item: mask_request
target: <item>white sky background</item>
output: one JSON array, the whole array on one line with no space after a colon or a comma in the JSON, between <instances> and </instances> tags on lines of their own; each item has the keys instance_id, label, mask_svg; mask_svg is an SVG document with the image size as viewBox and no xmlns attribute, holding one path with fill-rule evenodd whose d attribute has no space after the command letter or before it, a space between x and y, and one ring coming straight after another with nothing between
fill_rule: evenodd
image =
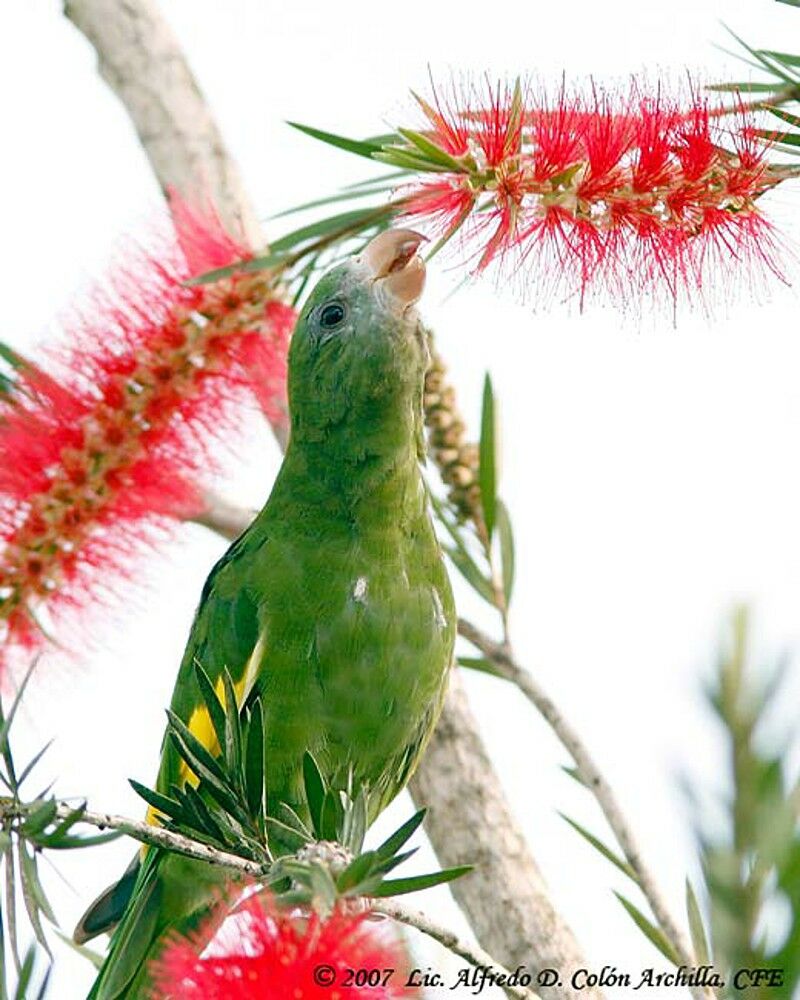
<instances>
[{"instance_id":1,"label":"white sky background","mask_svg":"<svg viewBox=\"0 0 800 1000\"><path fill-rule=\"evenodd\" d=\"M434 263L424 307L475 427L483 371L490 368L503 409L504 494L517 535L518 576L512 630L519 653L579 728L619 795L675 912L682 913L684 874L695 871L691 823L677 780L682 773L708 791L724 778L719 736L701 697L723 616L735 600L747 599L756 610L758 664L791 653L794 685L786 697L787 718L796 717L800 631L800 511L797 292L772 284L767 302L735 305L711 322L699 315L638 325L600 308L581 316L562 308L536 315L484 281L447 298L453 280ZM800 12L774 3L674 0L667 6L623 0L574 0L568 5L509 0L501 6L407 0L403 4L164 0L162 7L179 35L260 213L269 214L371 175L369 164L308 140L282 124L288 118L351 135L373 134L396 122L409 87L425 87L428 63L443 78L450 68L509 73L537 70L545 79L616 78L637 70L679 78L687 66L706 80L747 77L749 70L712 46L727 43L720 18L754 45L800 49ZM2 240L0 338L29 350L81 286L101 272L116 237L137 227L158 202L158 191L125 113L96 74L93 52L50 0L4 5L0 44ZM54 735L58 739L42 769L63 795L88 795L91 806L137 816L142 808L125 779L153 782L168 697L203 579L225 544L199 528L186 528L180 541L146 569L150 582L125 602L100 646L78 666L42 661L17 736L20 758ZM593 969L608 964L630 971L665 965L629 922L611 893L623 880L566 827L555 811L566 811L605 838L605 827L588 797L559 768L568 758L515 691L486 676L466 678L498 771L557 901L581 940ZM94 895L118 874L132 851L123 843L58 860L73 889L48 877L54 903L67 929ZM225 491L253 505L265 498L280 459L267 431L256 425ZM58 945L52 1000L74 1000L88 989L90 967ZM444 889L417 900L433 916L462 927ZM788 187L771 198L771 214L787 223L798 213L798 193ZM380 822L384 830L411 813L403 796ZM280 220L267 225L269 236L283 231Z\"/></svg>"}]
</instances>

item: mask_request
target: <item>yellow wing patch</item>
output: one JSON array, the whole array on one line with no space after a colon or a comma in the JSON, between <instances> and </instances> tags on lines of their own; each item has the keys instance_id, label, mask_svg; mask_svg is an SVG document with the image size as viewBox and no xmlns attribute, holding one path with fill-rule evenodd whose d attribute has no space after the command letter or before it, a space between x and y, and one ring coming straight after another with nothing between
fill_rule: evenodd
<instances>
[{"instance_id":1,"label":"yellow wing patch","mask_svg":"<svg viewBox=\"0 0 800 1000\"><path fill-rule=\"evenodd\" d=\"M241 679L234 686L237 707L241 708L252 690L259 671L266 645L266 633L262 632L247 663ZM192 713L187 724L189 730L213 756L217 756L220 751L220 746L207 706L198 706ZM184 761L180 762L179 780L181 784L188 783L196 787L200 780ZM160 813L151 806L147 809L146 822L155 825L160 825ZM215 692L224 708L226 701L223 680L220 676L215 687Z\"/></svg>"}]
</instances>

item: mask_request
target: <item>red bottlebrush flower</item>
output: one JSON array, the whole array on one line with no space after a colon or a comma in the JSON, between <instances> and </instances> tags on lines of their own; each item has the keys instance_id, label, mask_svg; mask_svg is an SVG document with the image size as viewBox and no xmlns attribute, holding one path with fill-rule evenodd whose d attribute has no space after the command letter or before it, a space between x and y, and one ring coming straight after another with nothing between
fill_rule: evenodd
<instances>
[{"instance_id":1,"label":"red bottlebrush flower","mask_svg":"<svg viewBox=\"0 0 800 1000\"><path fill-rule=\"evenodd\" d=\"M168 945L152 967L152 1000L176 996L186 1000L296 1000L387 1000L418 996L417 990L404 985L407 978L406 962L399 938L386 923L376 924L364 914L349 915L337 910L326 921L314 914L305 919L283 913L260 897L250 897L240 908L234 936L225 932L235 929L226 925L207 951L198 956L198 944L181 938ZM357 981L349 970L363 970Z\"/></svg>"},{"instance_id":2,"label":"red bottlebrush flower","mask_svg":"<svg viewBox=\"0 0 800 1000\"><path fill-rule=\"evenodd\" d=\"M753 278L754 272L780 274L777 238L757 199L785 177L766 160L767 147L754 137L753 122L744 108L723 121L693 88L684 98L671 98L634 80L623 95L593 85L584 92L567 90L564 84L550 98L542 87L470 84L459 101L435 102L437 119L427 137L449 153L450 135L458 134L459 169L448 169L444 160L422 179L400 189L400 211L423 230L426 220L434 231L462 229L461 250L480 272L493 261L518 274L526 290L532 286L538 295L577 296L582 306L589 296L602 293L623 304L664 295L673 305L684 296L707 305L711 277Z\"/></svg>"},{"instance_id":3,"label":"red bottlebrush flower","mask_svg":"<svg viewBox=\"0 0 800 1000\"><path fill-rule=\"evenodd\" d=\"M30 364L19 370L15 394L0 405L0 668L16 650L34 651L44 643L38 615L44 610L50 620L102 597L115 573L124 572L141 543L155 540L172 522L200 510L200 473L214 466L209 447L235 422L237 409L246 397L256 398L273 422L285 420L285 357L295 313L278 300L265 275L241 273L209 285L186 286L187 278L246 257L248 249L231 237L213 214L202 214L176 198L172 198L173 228L152 238L152 249L128 248L125 261L65 324L65 344L45 351L47 370Z\"/></svg>"}]
</instances>

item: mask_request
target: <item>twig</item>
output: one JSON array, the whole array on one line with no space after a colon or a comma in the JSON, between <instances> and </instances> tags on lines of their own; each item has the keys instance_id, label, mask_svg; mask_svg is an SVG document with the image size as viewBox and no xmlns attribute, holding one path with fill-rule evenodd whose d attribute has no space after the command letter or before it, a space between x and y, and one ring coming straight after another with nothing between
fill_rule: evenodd
<instances>
[{"instance_id":1,"label":"twig","mask_svg":"<svg viewBox=\"0 0 800 1000\"><path fill-rule=\"evenodd\" d=\"M204 508L202 512L192 518L193 521L214 531L226 539L233 541L249 526L257 512L248 508L242 508L213 493L205 493L204 498Z\"/></svg>"},{"instance_id":2,"label":"twig","mask_svg":"<svg viewBox=\"0 0 800 1000\"><path fill-rule=\"evenodd\" d=\"M470 963L474 968L487 971L486 984L510 977L510 972L496 963L484 950L465 941L448 929L442 927L429 919L425 914L409 908L393 900L374 901L371 908L373 912L380 913L417 930L436 941L449 951ZM536 1000L538 995L524 986L514 985L503 985L502 987L508 996L522 1000Z\"/></svg>"},{"instance_id":3,"label":"twig","mask_svg":"<svg viewBox=\"0 0 800 1000\"><path fill-rule=\"evenodd\" d=\"M652 875L645 864L633 834L612 789L600 771L580 737L555 704L527 670L518 664L508 646L497 643L468 621L459 618L458 632L489 659L503 677L516 685L529 701L535 706L572 757L581 780L595 797L648 903L657 922L672 945L682 964L692 966L695 962L690 948L664 901ZM694 996L707 996L701 988L691 990Z\"/></svg>"},{"instance_id":4,"label":"twig","mask_svg":"<svg viewBox=\"0 0 800 1000\"><path fill-rule=\"evenodd\" d=\"M741 101L709 109L709 117L722 117L743 112L750 112L763 110L800 100L800 85L794 85L783 88L776 88L775 92L764 97L745 101Z\"/></svg>"}]
</instances>

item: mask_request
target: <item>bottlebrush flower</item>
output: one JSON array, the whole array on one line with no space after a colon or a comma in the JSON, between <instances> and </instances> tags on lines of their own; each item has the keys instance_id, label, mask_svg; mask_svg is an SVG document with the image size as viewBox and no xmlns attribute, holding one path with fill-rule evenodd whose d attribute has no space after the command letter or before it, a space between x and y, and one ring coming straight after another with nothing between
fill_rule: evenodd
<instances>
[{"instance_id":1,"label":"bottlebrush flower","mask_svg":"<svg viewBox=\"0 0 800 1000\"><path fill-rule=\"evenodd\" d=\"M552 96L529 83L508 87L485 82L466 86L459 100L451 86L447 101L417 99L424 120L416 132L400 130L409 145L385 147L383 159L407 167L421 156L427 163L423 177L398 189L398 213L446 240L458 232L461 252L481 271L493 262L519 275L525 287L540 294L577 295L582 306L588 295L603 291L624 302L665 294L674 303L684 294L704 301L711 277L751 278L753 268L780 274L776 236L757 199L787 175L766 161L766 146L755 136L754 121L744 109L724 119L693 89L682 100L651 92L634 80L624 94L592 86L582 93L562 87Z\"/></svg>"},{"instance_id":2,"label":"bottlebrush flower","mask_svg":"<svg viewBox=\"0 0 800 1000\"><path fill-rule=\"evenodd\" d=\"M63 344L46 350L42 364L22 366L16 373L14 395L0 401L0 667L17 651L37 651L45 637L38 617L44 609L50 622L107 594L110 578L128 568L130 556L176 519L199 512L201 474L214 465L208 450L232 424L243 398L255 395L273 422L285 421L285 356L295 312L277 299L267 274L237 274L213 284L185 286L186 278L248 257L248 249L227 234L215 216L201 213L173 198L171 231L153 235L150 250L128 246L123 264L65 321Z\"/></svg>"},{"instance_id":3,"label":"bottlebrush flower","mask_svg":"<svg viewBox=\"0 0 800 1000\"><path fill-rule=\"evenodd\" d=\"M198 954L204 943L180 938L170 943L152 966L153 1000L175 997L208 1000L350 1000L385 1000L418 996L417 990L404 985L407 978L405 957L399 939L386 922L377 925L364 914L350 915L338 910L325 920L314 914L306 918L288 915L258 896L247 899L240 909L234 927L226 925L206 952ZM357 982L349 970L363 970L367 980Z\"/></svg>"}]
</instances>

